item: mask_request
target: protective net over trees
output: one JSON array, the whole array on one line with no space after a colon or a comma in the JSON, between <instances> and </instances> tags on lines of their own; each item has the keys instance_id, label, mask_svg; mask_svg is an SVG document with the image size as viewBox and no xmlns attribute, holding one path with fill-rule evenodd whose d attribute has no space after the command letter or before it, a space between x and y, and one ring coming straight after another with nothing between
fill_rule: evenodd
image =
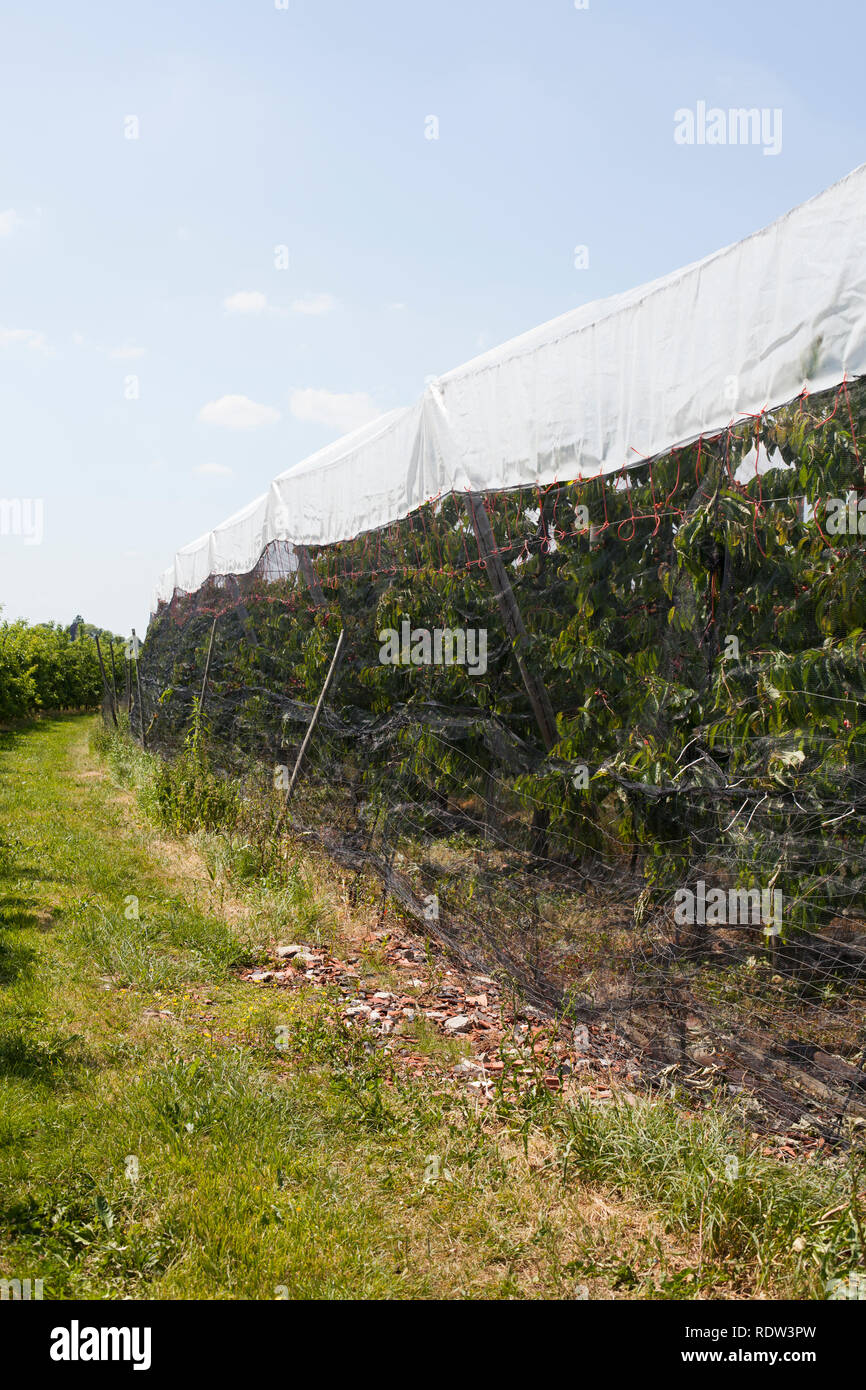
<instances>
[{"instance_id":1,"label":"protective net over trees","mask_svg":"<svg viewBox=\"0 0 866 1390\"><path fill-rule=\"evenodd\" d=\"M611 1049L640 1050L649 1076L676 1076L684 1087L739 1096L754 1125L799 1124L836 1136L866 1114L863 1018L866 951L864 601L866 369L866 174L861 170L762 234L654 286L558 321L444 379L424 401L282 476L265 499L181 555L164 583L140 664L142 698L134 713L152 747L176 753L197 718L214 761L271 815L272 835L301 837L355 874L374 873L394 902L449 948L512 985L528 1001L607 1028ZM395 483L395 431L406 453L403 485ZM353 496L365 523L344 535ZM449 486L428 471L431 457L451 470ZM489 426L490 476L482 478L482 444ZM581 404L565 407L569 379ZM556 375L556 344L569 359ZM652 441L636 459L633 439ZM329 478L346 483L336 501Z\"/></svg>"}]
</instances>

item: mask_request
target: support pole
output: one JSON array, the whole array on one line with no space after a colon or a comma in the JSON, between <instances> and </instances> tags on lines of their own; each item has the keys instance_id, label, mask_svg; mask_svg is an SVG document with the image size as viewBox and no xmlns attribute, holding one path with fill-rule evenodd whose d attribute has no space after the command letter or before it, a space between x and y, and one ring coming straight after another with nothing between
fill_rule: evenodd
<instances>
[{"instance_id":1,"label":"support pole","mask_svg":"<svg viewBox=\"0 0 866 1390\"><path fill-rule=\"evenodd\" d=\"M98 634L95 634L95 643L103 681L104 693L108 698L113 722L116 728L118 723L113 694L109 685L102 653Z\"/></svg>"},{"instance_id":2,"label":"support pole","mask_svg":"<svg viewBox=\"0 0 866 1390\"><path fill-rule=\"evenodd\" d=\"M195 721L195 742L198 743L202 713L205 700L209 676L217 618L218 614L213 620L207 652L202 684Z\"/></svg>"},{"instance_id":3,"label":"support pole","mask_svg":"<svg viewBox=\"0 0 866 1390\"><path fill-rule=\"evenodd\" d=\"M135 667L136 683L140 722L140 728L141 744L143 751L146 747L146 738L144 720L144 709L141 688L139 665L139 659L133 658Z\"/></svg>"},{"instance_id":4,"label":"support pole","mask_svg":"<svg viewBox=\"0 0 866 1390\"><path fill-rule=\"evenodd\" d=\"M120 698L118 692L117 681L117 677L113 647L113 641L109 642L109 651L112 674L112 682L116 707L119 708L120 704Z\"/></svg>"},{"instance_id":5,"label":"support pole","mask_svg":"<svg viewBox=\"0 0 866 1390\"><path fill-rule=\"evenodd\" d=\"M322 689L296 760L285 798L287 805L293 793L305 755L334 675L342 650L345 630L341 629L333 657Z\"/></svg>"},{"instance_id":6,"label":"support pole","mask_svg":"<svg viewBox=\"0 0 866 1390\"><path fill-rule=\"evenodd\" d=\"M549 752L558 740L555 715L549 696L543 681L529 670L524 654L529 644L529 638L485 508L482 495L467 493L464 497L464 504L473 527L481 554L512 646L513 654L531 705L545 748Z\"/></svg>"},{"instance_id":7,"label":"support pole","mask_svg":"<svg viewBox=\"0 0 866 1390\"><path fill-rule=\"evenodd\" d=\"M314 606L319 609L327 610L330 606L323 592L320 580L306 546L295 546L301 573L309 591ZM339 678L342 663L342 654L334 673L333 681L334 685Z\"/></svg>"}]
</instances>

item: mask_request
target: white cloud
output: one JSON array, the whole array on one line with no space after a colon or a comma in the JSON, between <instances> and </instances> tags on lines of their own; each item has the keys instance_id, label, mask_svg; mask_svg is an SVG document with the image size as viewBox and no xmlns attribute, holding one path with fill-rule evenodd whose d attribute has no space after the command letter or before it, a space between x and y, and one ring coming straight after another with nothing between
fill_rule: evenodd
<instances>
[{"instance_id":1,"label":"white cloud","mask_svg":"<svg viewBox=\"0 0 866 1390\"><path fill-rule=\"evenodd\" d=\"M198 417L202 422L230 429L251 430L267 424L273 423L280 419L280 412L272 407L257 403L242 395L227 395L202 407Z\"/></svg>"},{"instance_id":2,"label":"white cloud","mask_svg":"<svg viewBox=\"0 0 866 1390\"><path fill-rule=\"evenodd\" d=\"M266 294L258 291L241 291L228 296L223 302L223 307L227 312L237 314L259 314L264 312L268 307Z\"/></svg>"},{"instance_id":3,"label":"white cloud","mask_svg":"<svg viewBox=\"0 0 866 1390\"><path fill-rule=\"evenodd\" d=\"M8 209L0 213L0 237L10 236L15 231L22 225L23 220L15 209Z\"/></svg>"},{"instance_id":4,"label":"white cloud","mask_svg":"<svg viewBox=\"0 0 866 1390\"><path fill-rule=\"evenodd\" d=\"M293 415L299 420L326 425L342 433L348 433L377 418L383 413L368 394L361 392L340 394L311 388L292 391L290 398L290 407Z\"/></svg>"},{"instance_id":5,"label":"white cloud","mask_svg":"<svg viewBox=\"0 0 866 1390\"><path fill-rule=\"evenodd\" d=\"M297 313L308 315L321 315L334 311L338 306L338 301L334 296L328 293L320 293L308 295L293 302L292 310Z\"/></svg>"},{"instance_id":6,"label":"white cloud","mask_svg":"<svg viewBox=\"0 0 866 1390\"><path fill-rule=\"evenodd\" d=\"M51 349L44 334L35 330L19 329L8 329L0 327L0 348L21 345L33 350L49 354Z\"/></svg>"},{"instance_id":7,"label":"white cloud","mask_svg":"<svg viewBox=\"0 0 866 1390\"><path fill-rule=\"evenodd\" d=\"M233 471L229 466L213 462L198 464L193 471L197 474L204 476L232 476Z\"/></svg>"},{"instance_id":8,"label":"white cloud","mask_svg":"<svg viewBox=\"0 0 866 1390\"><path fill-rule=\"evenodd\" d=\"M129 360L139 358L147 354L145 348L132 345L128 345L111 350L110 357L114 359Z\"/></svg>"}]
</instances>

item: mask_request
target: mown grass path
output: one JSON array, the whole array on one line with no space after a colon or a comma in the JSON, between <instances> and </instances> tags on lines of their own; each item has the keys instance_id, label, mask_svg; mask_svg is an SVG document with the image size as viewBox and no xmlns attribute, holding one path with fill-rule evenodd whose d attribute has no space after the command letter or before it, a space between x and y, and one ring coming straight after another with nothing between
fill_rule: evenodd
<instances>
[{"instance_id":1,"label":"mown grass path","mask_svg":"<svg viewBox=\"0 0 866 1390\"><path fill-rule=\"evenodd\" d=\"M257 886L252 909L239 913L215 893L203 861L187 843L164 839L143 815L133 792L115 782L88 744L94 721L70 716L0 735L0 1278L42 1280L45 1298L575 1298L672 1298L762 1296L821 1297L827 1277L862 1267L862 1221L844 1167L783 1168L742 1147L722 1113L696 1118L665 1102L561 1108L544 1093L530 1104L518 1095L485 1109L448 1081L401 1076L391 1055L345 1030L328 990L264 991L240 978L238 969L294 923ZM734 1145L740 1154L737 1178L729 1177Z\"/></svg>"},{"instance_id":2,"label":"mown grass path","mask_svg":"<svg viewBox=\"0 0 866 1390\"><path fill-rule=\"evenodd\" d=\"M391 1076L387 1061L344 1038L325 997L270 1001L232 974L250 948L224 920L201 907L165 842L144 822L130 793L115 786L87 745L92 721L69 717L0 737L0 1275L44 1280L45 1297L273 1298L574 1296L587 1254L614 1267L621 1256L650 1252L658 1234L628 1206L562 1187L550 1158L504 1141L460 1098ZM616 1281L598 1274L593 1286L608 1292Z\"/></svg>"}]
</instances>

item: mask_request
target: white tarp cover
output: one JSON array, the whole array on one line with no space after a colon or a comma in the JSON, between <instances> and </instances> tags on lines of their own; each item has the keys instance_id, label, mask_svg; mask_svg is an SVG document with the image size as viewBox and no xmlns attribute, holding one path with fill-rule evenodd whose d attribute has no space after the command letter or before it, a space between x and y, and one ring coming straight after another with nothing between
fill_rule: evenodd
<instances>
[{"instance_id":1,"label":"white tarp cover","mask_svg":"<svg viewBox=\"0 0 866 1390\"><path fill-rule=\"evenodd\" d=\"M169 600L176 589L193 592L211 575L248 572L272 539L317 546L350 538L402 518L426 502L452 491L500 489L611 473L723 429L733 421L789 402L805 388L818 393L866 372L866 170L866 165L749 238L639 289L585 305L500 346L432 382L414 406L388 414L309 457L275 479L267 493L180 552L160 581L156 599Z\"/></svg>"}]
</instances>

